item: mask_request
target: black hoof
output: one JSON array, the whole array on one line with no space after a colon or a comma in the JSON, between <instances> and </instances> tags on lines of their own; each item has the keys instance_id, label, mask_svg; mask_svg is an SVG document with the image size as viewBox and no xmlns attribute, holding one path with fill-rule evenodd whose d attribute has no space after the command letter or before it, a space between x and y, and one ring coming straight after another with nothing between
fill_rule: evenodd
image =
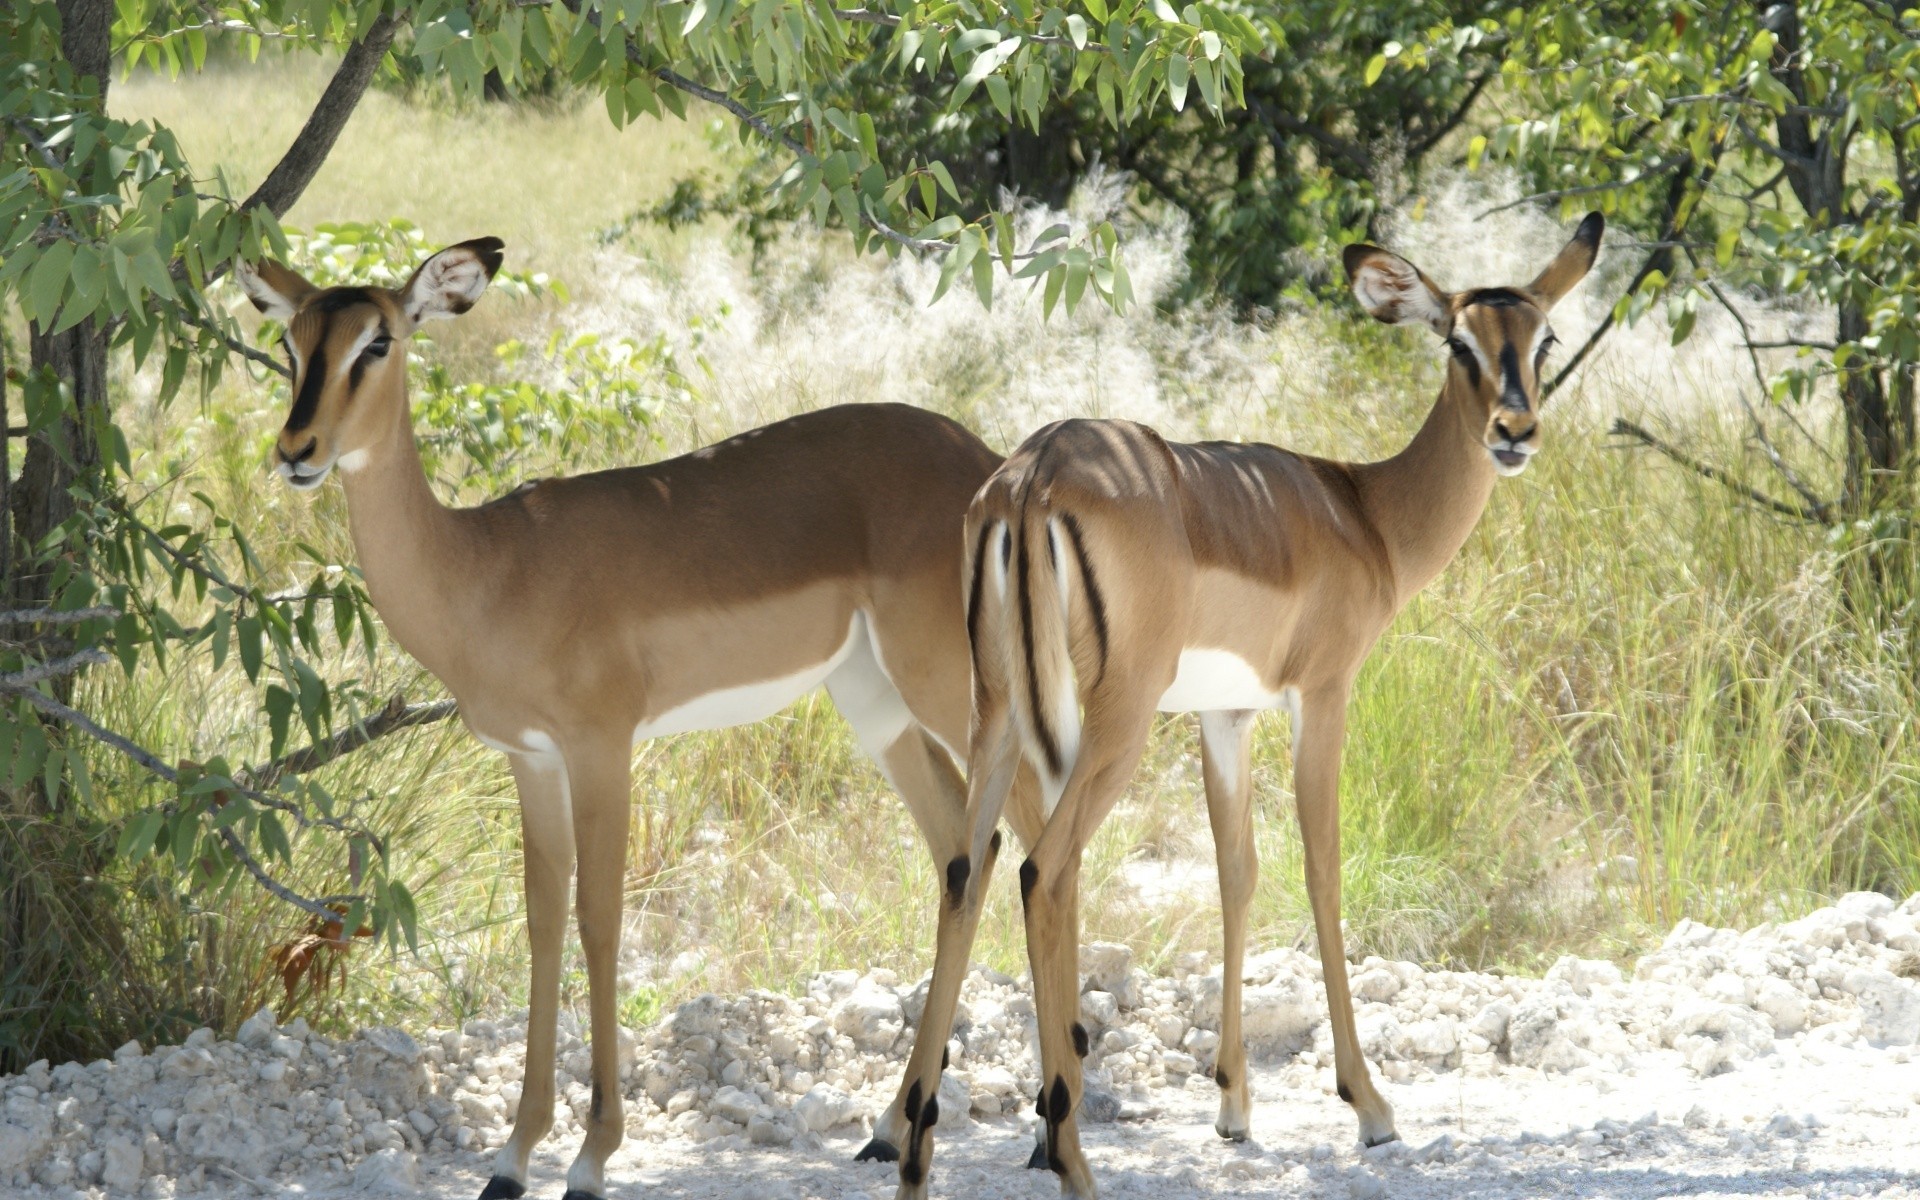
<instances>
[{"instance_id":1,"label":"black hoof","mask_svg":"<svg viewBox=\"0 0 1920 1200\"><path fill-rule=\"evenodd\" d=\"M1051 1169L1051 1163L1044 1143L1036 1143L1028 1161L1026 1165L1028 1169L1043 1170Z\"/></svg>"},{"instance_id":2,"label":"black hoof","mask_svg":"<svg viewBox=\"0 0 1920 1200\"><path fill-rule=\"evenodd\" d=\"M881 1162L893 1162L898 1160L900 1156L898 1149L890 1143L877 1137L870 1140L855 1156L854 1162L876 1161Z\"/></svg>"},{"instance_id":3,"label":"black hoof","mask_svg":"<svg viewBox=\"0 0 1920 1200\"><path fill-rule=\"evenodd\" d=\"M1243 1143L1247 1141L1249 1136L1249 1129L1231 1130L1215 1125L1216 1132L1222 1139L1238 1143Z\"/></svg>"},{"instance_id":4,"label":"black hoof","mask_svg":"<svg viewBox=\"0 0 1920 1200\"><path fill-rule=\"evenodd\" d=\"M526 1189L524 1184L505 1176L495 1175L490 1178L480 1194L478 1200L517 1200L525 1194Z\"/></svg>"},{"instance_id":5,"label":"black hoof","mask_svg":"<svg viewBox=\"0 0 1920 1200\"><path fill-rule=\"evenodd\" d=\"M605 1200L605 1198L586 1191L571 1188L563 1193L562 1200Z\"/></svg>"},{"instance_id":6,"label":"black hoof","mask_svg":"<svg viewBox=\"0 0 1920 1200\"><path fill-rule=\"evenodd\" d=\"M1377 1139L1365 1141L1366 1148L1371 1148L1400 1140L1397 1132L1393 1132Z\"/></svg>"}]
</instances>

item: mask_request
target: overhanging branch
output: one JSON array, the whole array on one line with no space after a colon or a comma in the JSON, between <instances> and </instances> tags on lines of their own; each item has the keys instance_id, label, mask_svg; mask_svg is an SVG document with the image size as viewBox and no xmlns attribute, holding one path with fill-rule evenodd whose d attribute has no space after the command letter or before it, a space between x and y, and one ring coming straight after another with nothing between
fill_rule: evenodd
<instances>
[{"instance_id":1,"label":"overhanging branch","mask_svg":"<svg viewBox=\"0 0 1920 1200\"><path fill-rule=\"evenodd\" d=\"M1610 430L1613 434L1631 437L1680 465L1775 512L1812 524L1824 523L1813 513L1802 507L1777 499L1739 481L1723 469L1701 461L1665 442L1643 427L1622 418L1616 418Z\"/></svg>"}]
</instances>

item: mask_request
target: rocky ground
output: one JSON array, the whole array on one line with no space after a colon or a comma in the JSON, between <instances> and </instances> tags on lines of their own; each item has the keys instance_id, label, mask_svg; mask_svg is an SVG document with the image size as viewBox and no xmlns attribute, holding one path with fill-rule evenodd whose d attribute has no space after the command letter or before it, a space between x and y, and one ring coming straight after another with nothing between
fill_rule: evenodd
<instances>
[{"instance_id":1,"label":"rocky ground","mask_svg":"<svg viewBox=\"0 0 1920 1200\"><path fill-rule=\"evenodd\" d=\"M1089 946L1084 1014L1094 1035L1085 1143L1106 1195L1161 1200L1195 1195L1306 1196L1920 1196L1920 902L1858 893L1791 923L1738 932L1684 922L1627 976L1611 963L1563 958L1543 979L1437 971L1369 958L1352 971L1363 1043L1398 1114L1402 1142L1360 1152L1348 1110L1332 1096L1331 1051L1317 960L1289 949L1249 961L1246 1029L1256 1057L1254 1139L1231 1146L1211 1133L1216 1094L1206 1075L1217 1039L1220 976L1197 958L1158 978L1132 968L1124 947ZM0 1196L475 1195L520 1098L523 1030L511 1019L419 1034L375 1027L338 1042L262 1012L227 1042L202 1029L180 1046L123 1046L111 1061L34 1067L0 1081ZM893 1168L849 1161L896 1084L924 992L883 972L817 976L804 996L701 997L621 1045L630 1137L609 1169L615 1196L732 1200L853 1200L892 1195ZM969 979L943 1091L933 1190L948 1197L1045 1199L1058 1193L1051 1175L1026 1170L1035 1074L1029 996L1015 980L979 969ZM588 1101L585 1044L563 1017L557 1128L536 1157L533 1195L558 1195Z\"/></svg>"}]
</instances>

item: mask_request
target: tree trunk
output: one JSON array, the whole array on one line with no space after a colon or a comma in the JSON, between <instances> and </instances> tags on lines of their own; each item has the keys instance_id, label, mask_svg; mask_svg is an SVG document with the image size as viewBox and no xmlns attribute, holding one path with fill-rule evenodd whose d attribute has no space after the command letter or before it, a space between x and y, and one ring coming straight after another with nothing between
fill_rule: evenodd
<instances>
[{"instance_id":1,"label":"tree trunk","mask_svg":"<svg viewBox=\"0 0 1920 1200\"><path fill-rule=\"evenodd\" d=\"M38 556L41 542L73 514L72 487L96 474L100 462L98 431L104 427L108 403L106 336L90 318L61 333L49 335L36 325L29 332L30 388L57 380L71 398L56 425L29 439L19 479L6 481L5 503L11 535L0 546L0 608L35 608L50 601L51 564ZM98 104L103 110L109 81L112 4L107 0L59 0L62 53L77 75L94 80ZM71 693L71 676L54 685L63 702Z\"/></svg>"},{"instance_id":2,"label":"tree trunk","mask_svg":"<svg viewBox=\"0 0 1920 1200\"><path fill-rule=\"evenodd\" d=\"M1900 482L1914 443L1914 415L1910 386L1897 379L1890 390L1887 375L1874 369L1841 369L1839 389L1847 430L1846 501L1854 512L1868 512L1900 501ZM1838 312L1837 335L1839 343L1855 342L1869 333L1866 313L1856 304L1843 304Z\"/></svg>"}]
</instances>

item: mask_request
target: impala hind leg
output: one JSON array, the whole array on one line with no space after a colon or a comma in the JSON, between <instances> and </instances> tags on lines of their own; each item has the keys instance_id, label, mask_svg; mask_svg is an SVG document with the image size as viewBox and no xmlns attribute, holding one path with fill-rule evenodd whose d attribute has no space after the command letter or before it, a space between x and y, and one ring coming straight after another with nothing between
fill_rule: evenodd
<instances>
[{"instance_id":1,"label":"impala hind leg","mask_svg":"<svg viewBox=\"0 0 1920 1200\"><path fill-rule=\"evenodd\" d=\"M1357 1038L1340 919L1340 879L1341 859L1338 802L1338 778L1344 731L1347 692L1342 688L1303 696L1296 731L1295 792L1304 853L1306 881L1322 963L1334 1044L1337 1092L1357 1113L1360 1140L1369 1147L1398 1139L1392 1109L1373 1084Z\"/></svg>"},{"instance_id":2,"label":"impala hind leg","mask_svg":"<svg viewBox=\"0 0 1920 1200\"><path fill-rule=\"evenodd\" d=\"M1041 1086L1035 1105L1042 1124L1047 1165L1060 1177L1062 1196L1090 1200L1098 1193L1078 1140L1077 1111L1083 1092L1082 1061L1089 1049L1089 1035L1081 1021L1079 968L1079 874L1084 849L1131 779L1146 745L1153 711L1149 702L1129 711L1090 701L1078 757L1059 802L1028 859L1020 867L1020 882L1041 1048ZM1156 696L1165 689L1131 689Z\"/></svg>"},{"instance_id":3,"label":"impala hind leg","mask_svg":"<svg viewBox=\"0 0 1920 1200\"><path fill-rule=\"evenodd\" d=\"M1257 879L1257 859L1251 820L1250 739L1254 713L1245 711L1219 711L1200 714L1203 771L1210 821L1215 844L1224 929L1221 1024L1213 1077L1222 1094L1215 1130L1223 1138L1242 1142L1249 1136L1251 1099L1242 1024L1242 980L1248 909Z\"/></svg>"},{"instance_id":4,"label":"impala hind leg","mask_svg":"<svg viewBox=\"0 0 1920 1200\"><path fill-rule=\"evenodd\" d=\"M619 1073L619 1035L616 967L620 940L630 817L630 744L625 736L612 736L569 751L568 764L578 867L577 913L588 978L591 1039L590 1107L582 1147L569 1169L564 1200L599 1200L606 1195L604 1164L624 1138L625 1120Z\"/></svg>"},{"instance_id":5,"label":"impala hind leg","mask_svg":"<svg viewBox=\"0 0 1920 1200\"><path fill-rule=\"evenodd\" d=\"M977 927L989 874L1001 841L996 827L1008 794L1022 775L1016 746L1003 709L996 715L991 712L975 727L970 758L972 783L966 811L964 854L948 862L942 899L937 954L927 1000L894 1110L899 1156L897 1200L925 1200L932 1163L934 1130L939 1121L938 1095L941 1075L946 1065L946 1046Z\"/></svg>"},{"instance_id":6,"label":"impala hind leg","mask_svg":"<svg viewBox=\"0 0 1920 1200\"><path fill-rule=\"evenodd\" d=\"M510 755L522 816L526 918L531 964L531 977L523 1089L511 1137L496 1155L492 1174L479 1200L515 1200L525 1193L530 1152L551 1130L556 1077L554 1063L560 965L569 912L569 888L574 865L574 845L566 769L557 755Z\"/></svg>"}]
</instances>

